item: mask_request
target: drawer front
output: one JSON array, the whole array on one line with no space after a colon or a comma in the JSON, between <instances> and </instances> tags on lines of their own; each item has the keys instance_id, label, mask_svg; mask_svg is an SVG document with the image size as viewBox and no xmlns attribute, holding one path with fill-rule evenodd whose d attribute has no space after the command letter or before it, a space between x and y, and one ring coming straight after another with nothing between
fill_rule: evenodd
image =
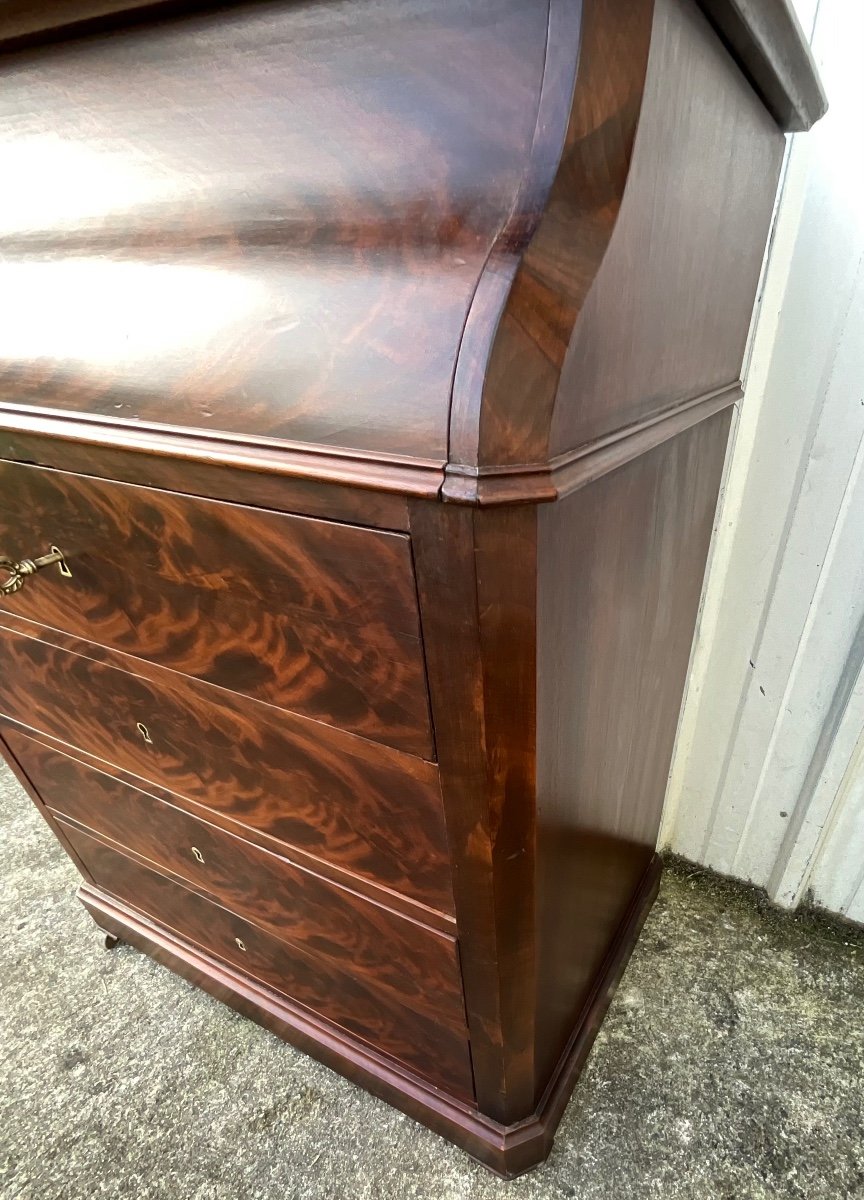
<instances>
[{"instance_id":1,"label":"drawer front","mask_svg":"<svg viewBox=\"0 0 864 1200\"><path fill-rule=\"evenodd\" d=\"M458 1032L404 1007L386 993L340 970L323 957L285 943L247 921L79 831L69 830L76 851L98 886L231 965L336 1024L438 1085L471 1102L474 1096L466 1030Z\"/></svg>"},{"instance_id":2,"label":"drawer front","mask_svg":"<svg viewBox=\"0 0 864 1200\"><path fill-rule=\"evenodd\" d=\"M446 913L453 911L448 852L437 769L433 764L166 671L164 684L158 684L34 638L0 628L0 710L8 717L258 831Z\"/></svg>"},{"instance_id":3,"label":"drawer front","mask_svg":"<svg viewBox=\"0 0 864 1200\"><path fill-rule=\"evenodd\" d=\"M65 553L70 576L54 565L41 570L21 591L1 600L6 611L430 759L433 753L410 542L405 535L289 515L5 462L0 464L0 553L13 559L43 555L55 544Z\"/></svg>"},{"instance_id":4,"label":"drawer front","mask_svg":"<svg viewBox=\"0 0 864 1200\"><path fill-rule=\"evenodd\" d=\"M392 993L402 1004L459 1029L465 1020L455 939L432 930L206 822L10 729L5 735L9 745L42 800L57 815L74 820L178 876L276 936L328 958L338 967Z\"/></svg>"}]
</instances>

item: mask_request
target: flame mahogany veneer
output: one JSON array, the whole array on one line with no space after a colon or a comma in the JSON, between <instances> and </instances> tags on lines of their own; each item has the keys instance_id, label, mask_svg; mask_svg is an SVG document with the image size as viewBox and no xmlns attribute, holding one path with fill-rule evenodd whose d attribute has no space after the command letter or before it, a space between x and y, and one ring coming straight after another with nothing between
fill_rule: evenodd
<instances>
[{"instance_id":1,"label":"flame mahogany veneer","mask_svg":"<svg viewBox=\"0 0 864 1200\"><path fill-rule=\"evenodd\" d=\"M825 105L805 44L784 0L409 0L156 4L83 0L37 6L0 5L0 134L3 319L0 323L0 553L14 560L64 553L0 601L0 724L5 756L85 878L79 895L98 923L449 1138L504 1176L542 1161L660 880L655 844L731 419L787 130L811 125Z\"/></svg>"}]
</instances>

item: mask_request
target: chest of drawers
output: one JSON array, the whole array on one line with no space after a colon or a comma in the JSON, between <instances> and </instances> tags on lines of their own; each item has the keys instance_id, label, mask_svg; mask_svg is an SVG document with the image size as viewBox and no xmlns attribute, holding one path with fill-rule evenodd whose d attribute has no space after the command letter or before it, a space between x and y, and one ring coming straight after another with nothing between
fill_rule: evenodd
<instances>
[{"instance_id":1,"label":"chest of drawers","mask_svg":"<svg viewBox=\"0 0 864 1200\"><path fill-rule=\"evenodd\" d=\"M787 129L808 127L825 105L800 32L784 2L707 0L398 0L186 6L73 0L0 11L1 316L0 324L0 735L4 754L84 877L79 896L107 936L128 941L456 1142L499 1173L514 1176L542 1159L659 883L656 837L730 425Z\"/></svg>"}]
</instances>

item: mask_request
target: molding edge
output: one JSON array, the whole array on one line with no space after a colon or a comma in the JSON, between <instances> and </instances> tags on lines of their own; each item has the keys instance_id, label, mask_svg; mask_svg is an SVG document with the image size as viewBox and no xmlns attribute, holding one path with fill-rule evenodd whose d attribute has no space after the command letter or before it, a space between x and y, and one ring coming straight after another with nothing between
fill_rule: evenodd
<instances>
[{"instance_id":1,"label":"molding edge","mask_svg":"<svg viewBox=\"0 0 864 1200\"><path fill-rule=\"evenodd\" d=\"M657 413L595 441L558 456L545 463L476 467L451 463L446 466L442 497L445 501L484 507L511 504L553 502L566 496L737 402L743 395L742 382L736 381L724 387Z\"/></svg>"},{"instance_id":2,"label":"molding edge","mask_svg":"<svg viewBox=\"0 0 864 1200\"><path fill-rule=\"evenodd\" d=\"M0 430L9 432L212 465L228 466L257 473L339 485L480 507L555 502L736 402L743 395L741 382L737 382L662 411L543 463L480 466L378 455L329 447L264 440L242 440L226 435L204 435L180 428L124 424L118 421L25 408L0 402Z\"/></svg>"},{"instance_id":3,"label":"molding edge","mask_svg":"<svg viewBox=\"0 0 864 1200\"><path fill-rule=\"evenodd\" d=\"M655 853L633 899L594 990L534 1115L507 1127L486 1118L474 1108L452 1098L317 1015L253 980L87 882L76 893L99 927L129 943L318 1060L451 1141L503 1178L514 1178L542 1162L551 1150L553 1136L659 887L662 865Z\"/></svg>"},{"instance_id":4,"label":"molding edge","mask_svg":"<svg viewBox=\"0 0 864 1200\"><path fill-rule=\"evenodd\" d=\"M176 426L126 422L78 413L73 414L0 402L0 430L22 434L32 434L100 447L237 468L256 472L428 498L436 497L441 488L445 461L428 460L266 438L243 438L227 433L205 433Z\"/></svg>"},{"instance_id":5,"label":"molding edge","mask_svg":"<svg viewBox=\"0 0 864 1200\"><path fill-rule=\"evenodd\" d=\"M807 40L788 0L698 0L699 5L735 61L783 132L801 132L810 129L827 111L828 102Z\"/></svg>"}]
</instances>

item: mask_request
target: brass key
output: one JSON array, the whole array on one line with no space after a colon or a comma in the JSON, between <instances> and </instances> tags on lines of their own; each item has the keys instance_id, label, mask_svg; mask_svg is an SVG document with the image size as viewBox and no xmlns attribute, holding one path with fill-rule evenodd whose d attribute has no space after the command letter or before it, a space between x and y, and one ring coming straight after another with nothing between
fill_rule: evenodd
<instances>
[{"instance_id":1,"label":"brass key","mask_svg":"<svg viewBox=\"0 0 864 1200\"><path fill-rule=\"evenodd\" d=\"M6 571L8 576L0 585L0 595L10 595L22 589L28 577L40 570L51 565L60 564L61 573L67 576L71 574L66 565L63 552L58 547L52 547L48 553L34 559L23 558L17 561L0 555L0 571Z\"/></svg>"}]
</instances>

